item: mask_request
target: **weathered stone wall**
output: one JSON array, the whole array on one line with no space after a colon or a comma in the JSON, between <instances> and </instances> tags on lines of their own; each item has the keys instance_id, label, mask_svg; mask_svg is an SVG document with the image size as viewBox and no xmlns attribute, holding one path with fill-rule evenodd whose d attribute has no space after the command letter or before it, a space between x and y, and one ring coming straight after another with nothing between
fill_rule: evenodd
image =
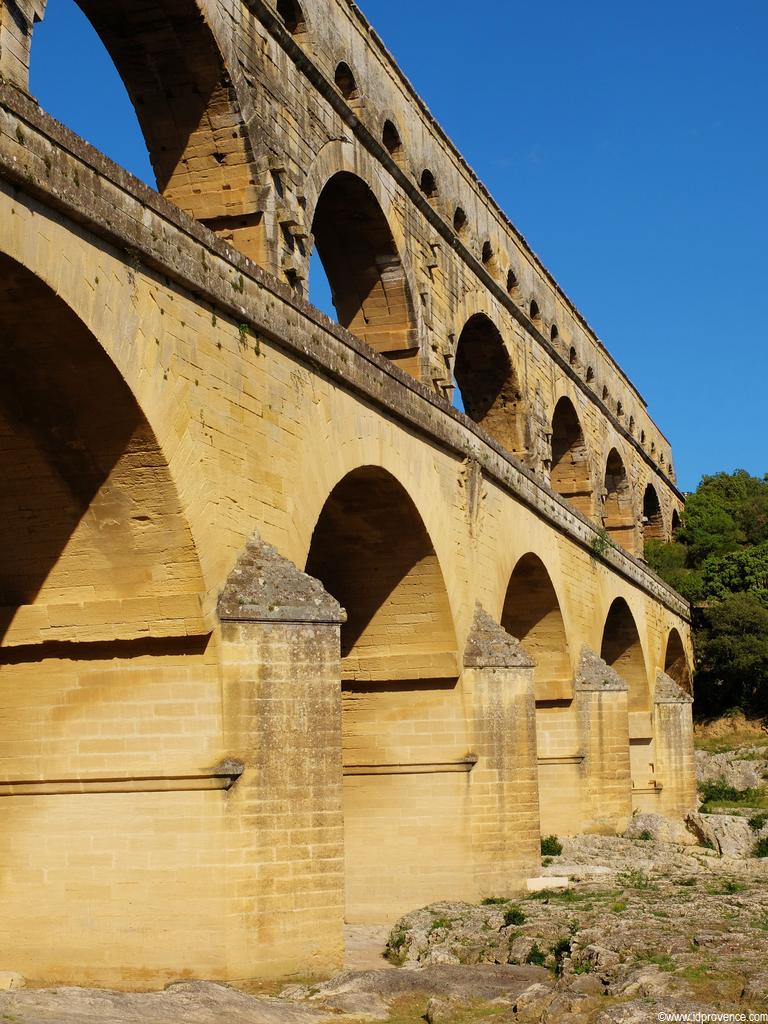
<instances>
[{"instance_id":1,"label":"weathered stone wall","mask_svg":"<svg viewBox=\"0 0 768 1024\"><path fill-rule=\"evenodd\" d=\"M653 478L667 516L680 500L671 483L575 371L449 231L437 207L420 200L351 118L372 116L382 93L417 164L430 158L444 200L461 187L472 233L520 259L519 288L535 288L544 327L556 313L561 337L578 344L649 437L657 437L633 391L446 143L351 6L318 7L292 42L256 0L251 8L217 4L208 15L248 126L265 134L252 153L268 205L249 211L255 193L241 196L246 224L209 222L257 257L275 276L100 157L9 85L0 85L0 299L7 372L0 393L5 514L0 523L0 785L8 824L0 841L0 963L38 980L83 981L138 987L187 974L229 978L326 968L340 958L342 917L384 919L429 899L517 886L538 868L539 786L548 831L621 830L633 807L630 736L656 746L660 758L647 781L680 811L690 798L684 715L652 708L657 673L668 668L673 635L676 672L684 676L692 658L686 604L624 549L602 543L599 514L575 508L548 486L541 430L561 394L572 395L595 466L596 489L610 448L620 447L635 496ZM301 297L302 254L279 247L304 238L325 181L340 169L367 179L392 229L414 299L420 358L403 369L308 306ZM522 461L447 403L432 368L478 311L494 319L515 362L524 410ZM509 587L517 565L534 556L548 582L547 619L526 624L536 665L463 659L481 604L495 624L513 620L526 591ZM642 711L628 712L626 692L592 694L576 686L583 645L630 666ZM263 567L251 580L271 591L242 592L244 566L254 566L253 536L263 538L299 571L311 566L317 585L283 563L284 590ZM334 69L342 37L363 94L347 103L309 67ZM537 772L536 732L567 774L569 805L552 797L563 781ZM618 601L634 632L608 643L604 635ZM349 607L316 615L328 592ZM423 834L442 838L422 857ZM203 178L212 154L200 152Z\"/></svg>"}]
</instances>

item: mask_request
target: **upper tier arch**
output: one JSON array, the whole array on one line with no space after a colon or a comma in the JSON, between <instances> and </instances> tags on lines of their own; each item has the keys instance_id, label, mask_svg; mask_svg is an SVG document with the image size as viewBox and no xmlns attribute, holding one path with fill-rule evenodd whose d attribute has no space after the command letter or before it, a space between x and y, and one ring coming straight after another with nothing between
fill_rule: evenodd
<instances>
[{"instance_id":1,"label":"upper tier arch","mask_svg":"<svg viewBox=\"0 0 768 1024\"><path fill-rule=\"evenodd\" d=\"M340 171L328 181L319 195L312 224L313 237L331 286L339 323L417 377L419 366L418 337L409 284L393 235L385 216L371 189L361 178L346 171Z\"/></svg>"}]
</instances>

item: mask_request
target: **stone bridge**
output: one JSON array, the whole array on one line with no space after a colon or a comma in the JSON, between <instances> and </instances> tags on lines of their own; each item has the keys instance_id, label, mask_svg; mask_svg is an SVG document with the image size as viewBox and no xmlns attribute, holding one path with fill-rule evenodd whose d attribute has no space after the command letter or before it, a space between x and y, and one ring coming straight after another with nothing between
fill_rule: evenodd
<instances>
[{"instance_id":1,"label":"stone bridge","mask_svg":"<svg viewBox=\"0 0 768 1024\"><path fill-rule=\"evenodd\" d=\"M668 444L632 384L449 142L353 2L337 0L80 0L126 83L146 138L161 191L142 185L40 110L28 91L30 43L45 0L0 0L0 458L0 797L0 965L36 980L141 987L191 975L226 979L327 970L341 961L344 921L380 922L436 899L513 894L540 871L540 834L623 830L634 809L679 816L694 806L688 606L642 562L643 540L671 536L682 508ZM316 248L330 280L339 324L306 302L310 253Z\"/></svg>"}]
</instances>

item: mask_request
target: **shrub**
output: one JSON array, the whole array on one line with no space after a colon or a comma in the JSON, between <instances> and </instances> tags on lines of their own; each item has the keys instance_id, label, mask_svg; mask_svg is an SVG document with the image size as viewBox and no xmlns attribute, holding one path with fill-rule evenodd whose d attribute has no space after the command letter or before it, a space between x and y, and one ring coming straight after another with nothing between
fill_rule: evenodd
<instances>
[{"instance_id":1,"label":"shrub","mask_svg":"<svg viewBox=\"0 0 768 1024\"><path fill-rule=\"evenodd\" d=\"M395 928L390 934L385 954L385 958L390 962L399 966L403 964L405 960L407 951L406 946L406 932L401 928Z\"/></svg>"},{"instance_id":2,"label":"shrub","mask_svg":"<svg viewBox=\"0 0 768 1024\"><path fill-rule=\"evenodd\" d=\"M546 958L545 951L541 950L537 943L534 943L526 958L526 963L540 966L544 965Z\"/></svg>"},{"instance_id":3,"label":"shrub","mask_svg":"<svg viewBox=\"0 0 768 1024\"><path fill-rule=\"evenodd\" d=\"M591 547L593 554L599 557L603 557L613 546L610 535L605 527L601 527L596 530L591 542Z\"/></svg>"},{"instance_id":4,"label":"shrub","mask_svg":"<svg viewBox=\"0 0 768 1024\"><path fill-rule=\"evenodd\" d=\"M558 977L562 975L563 967L563 960L571 954L571 942L569 938L562 938L553 945L552 950L555 960L555 972Z\"/></svg>"},{"instance_id":5,"label":"shrub","mask_svg":"<svg viewBox=\"0 0 768 1024\"><path fill-rule=\"evenodd\" d=\"M761 830L768 821L768 812L761 812L750 818L748 822L749 826L755 831Z\"/></svg>"},{"instance_id":6,"label":"shrub","mask_svg":"<svg viewBox=\"0 0 768 1024\"><path fill-rule=\"evenodd\" d=\"M544 856L559 856L562 852L563 847L556 835L551 835L541 839L541 854Z\"/></svg>"},{"instance_id":7,"label":"shrub","mask_svg":"<svg viewBox=\"0 0 768 1024\"><path fill-rule=\"evenodd\" d=\"M711 895L733 895L746 891L746 885L732 879L727 879L722 881L719 885L717 884L707 887L707 892Z\"/></svg>"},{"instance_id":8,"label":"shrub","mask_svg":"<svg viewBox=\"0 0 768 1024\"><path fill-rule=\"evenodd\" d=\"M653 840L653 835L649 830L645 829L640 832L639 837L638 835L639 840L645 841L649 841Z\"/></svg>"},{"instance_id":9,"label":"shrub","mask_svg":"<svg viewBox=\"0 0 768 1024\"><path fill-rule=\"evenodd\" d=\"M506 898L498 897L487 897L482 899L481 905L486 906L493 906L504 905L510 901Z\"/></svg>"},{"instance_id":10,"label":"shrub","mask_svg":"<svg viewBox=\"0 0 768 1024\"><path fill-rule=\"evenodd\" d=\"M744 804L758 807L764 800L765 794L763 789L755 788L748 788L740 791L727 783L721 778L712 782L703 783L699 787L699 792L705 806L713 804Z\"/></svg>"},{"instance_id":11,"label":"shrub","mask_svg":"<svg viewBox=\"0 0 768 1024\"><path fill-rule=\"evenodd\" d=\"M504 914L504 926L521 925L527 920L524 913L518 906L512 906Z\"/></svg>"},{"instance_id":12,"label":"shrub","mask_svg":"<svg viewBox=\"0 0 768 1024\"><path fill-rule=\"evenodd\" d=\"M704 803L717 802L738 802L741 798L741 792L730 785L722 777L714 781L704 782L699 787L699 793Z\"/></svg>"},{"instance_id":13,"label":"shrub","mask_svg":"<svg viewBox=\"0 0 768 1024\"><path fill-rule=\"evenodd\" d=\"M763 858L768 857L768 837L762 837L756 841L753 851L753 857Z\"/></svg>"},{"instance_id":14,"label":"shrub","mask_svg":"<svg viewBox=\"0 0 768 1024\"><path fill-rule=\"evenodd\" d=\"M634 888L640 890L646 890L650 888L651 884L649 879L643 872L638 869L633 869L620 873L617 877L618 882L623 886L627 888Z\"/></svg>"}]
</instances>

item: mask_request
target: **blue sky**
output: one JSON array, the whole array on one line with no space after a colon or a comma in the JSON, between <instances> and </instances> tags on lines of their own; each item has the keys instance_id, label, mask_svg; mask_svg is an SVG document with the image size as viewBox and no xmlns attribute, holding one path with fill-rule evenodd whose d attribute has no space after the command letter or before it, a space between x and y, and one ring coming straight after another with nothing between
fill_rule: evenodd
<instances>
[{"instance_id":1,"label":"blue sky","mask_svg":"<svg viewBox=\"0 0 768 1024\"><path fill-rule=\"evenodd\" d=\"M735 0L728 8L713 0L671 0L629 5L610 0L539 0L537 5L503 2L468 5L462 0L420 5L397 0L360 0L360 5L445 129L647 399L651 413L672 442L680 486L692 490L702 474L741 467L760 475L768 471L766 424L768 409L768 329L763 318L768 272L768 72L766 66L768 7L764 0ZM49 0L45 22L35 29L31 87L43 107L138 176L152 182L151 169L132 108L113 67L72 0Z\"/></svg>"}]
</instances>

